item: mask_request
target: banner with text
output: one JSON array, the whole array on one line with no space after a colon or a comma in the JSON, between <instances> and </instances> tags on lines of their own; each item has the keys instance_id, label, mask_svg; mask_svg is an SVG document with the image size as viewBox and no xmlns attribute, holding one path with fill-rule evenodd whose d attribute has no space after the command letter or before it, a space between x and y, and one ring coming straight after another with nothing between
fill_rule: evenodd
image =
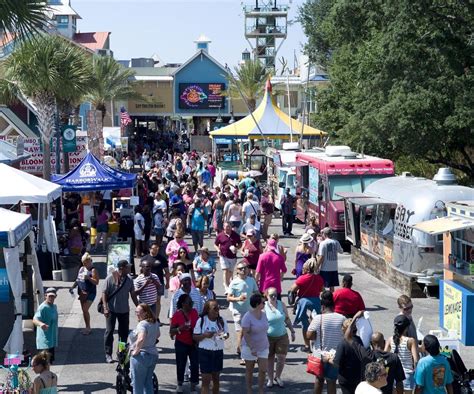
<instances>
[{"instance_id":1,"label":"banner with text","mask_svg":"<svg viewBox=\"0 0 474 394\"><path fill-rule=\"evenodd\" d=\"M40 144L40 138L26 138L24 141L24 150L30 154L30 157L20 163L20 170L33 174L42 174L43 168L43 153ZM69 165L70 171L80 163L87 153L87 137L76 137L76 151L69 153ZM54 138L51 145L51 157L50 155L51 168L55 168L56 159L55 154L56 139ZM61 164L63 161L63 155L61 154ZM62 153L62 144L59 145Z\"/></svg>"}]
</instances>

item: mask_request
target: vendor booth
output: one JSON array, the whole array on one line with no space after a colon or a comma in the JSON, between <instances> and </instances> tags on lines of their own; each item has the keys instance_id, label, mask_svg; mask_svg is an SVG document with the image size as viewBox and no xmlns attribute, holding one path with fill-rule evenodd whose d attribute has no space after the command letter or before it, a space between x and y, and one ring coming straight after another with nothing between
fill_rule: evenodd
<instances>
[{"instance_id":1,"label":"vendor booth","mask_svg":"<svg viewBox=\"0 0 474 394\"><path fill-rule=\"evenodd\" d=\"M444 278L440 285L439 319L441 327L466 346L474 346L474 201L467 201L451 202L446 204L448 216L418 223L412 227L431 236L443 237L443 256Z\"/></svg>"},{"instance_id":2,"label":"vendor booth","mask_svg":"<svg viewBox=\"0 0 474 394\"><path fill-rule=\"evenodd\" d=\"M83 227L90 231L90 240L91 246L95 245L95 238L97 233L94 222L95 222L97 204L95 202L95 194L90 192L124 189L133 189L137 183L137 178L136 174L126 173L112 168L105 164L100 162L93 154L89 152L77 167L69 173L60 175L52 175L52 181L62 186L63 191L83 193L88 198L83 198L83 202L88 200L88 203L82 205L84 222ZM133 221L133 204L138 198L126 198L119 199L115 198L113 201L112 213L117 217L117 221L109 221L109 233L113 229L115 235L107 239L121 237L128 244L130 244L129 238L133 237L132 225ZM94 263L99 271L101 278L105 277L106 271L101 263ZM118 232L121 228L129 230L125 235ZM63 255L62 260L67 260ZM120 205L119 209L114 209ZM114 239L113 244L117 244Z\"/></svg>"},{"instance_id":3,"label":"vendor booth","mask_svg":"<svg viewBox=\"0 0 474 394\"><path fill-rule=\"evenodd\" d=\"M328 133L312 127L292 118L286 113L282 111L278 107L272 94L272 86L269 79L266 85L264 97L259 105L253 113L238 121L216 130L212 131L210 135L213 140L213 155L220 161L227 156L244 158L244 149L249 150L251 141L263 148L270 146L281 149L283 143L288 141L297 142L300 138L303 131L303 139L311 143L310 139L319 140Z\"/></svg>"},{"instance_id":4,"label":"vendor booth","mask_svg":"<svg viewBox=\"0 0 474 394\"><path fill-rule=\"evenodd\" d=\"M23 349L23 339L22 324L23 318L30 319L34 316L35 305L41 300L33 298L36 292L42 299L42 283L37 260L33 245L34 239L32 232L32 216L0 208L0 316L2 316L2 323L0 327L0 346L6 353L22 355Z\"/></svg>"}]
</instances>

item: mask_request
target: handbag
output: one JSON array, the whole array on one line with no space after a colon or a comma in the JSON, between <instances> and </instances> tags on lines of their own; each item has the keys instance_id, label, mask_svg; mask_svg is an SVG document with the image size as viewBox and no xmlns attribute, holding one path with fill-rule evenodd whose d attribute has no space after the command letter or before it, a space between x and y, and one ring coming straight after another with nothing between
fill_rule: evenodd
<instances>
[{"instance_id":1,"label":"handbag","mask_svg":"<svg viewBox=\"0 0 474 394\"><path fill-rule=\"evenodd\" d=\"M127 281L128 277L126 277L125 280L123 280L119 287L109 296L107 301L109 302L121 289L126 281ZM97 305L97 309L98 313L103 314L104 314L104 307L102 298L101 298Z\"/></svg>"},{"instance_id":2,"label":"handbag","mask_svg":"<svg viewBox=\"0 0 474 394\"><path fill-rule=\"evenodd\" d=\"M311 354L308 355L307 363L307 367L306 372L320 378L324 377L324 366L322 358L322 355L317 357L318 356L314 356ZM320 348L322 348L322 337L323 333L322 326L323 315L321 315L320 336Z\"/></svg>"},{"instance_id":3,"label":"handbag","mask_svg":"<svg viewBox=\"0 0 474 394\"><path fill-rule=\"evenodd\" d=\"M289 290L288 293L288 304L291 306L295 304L296 300L296 292Z\"/></svg>"}]
</instances>

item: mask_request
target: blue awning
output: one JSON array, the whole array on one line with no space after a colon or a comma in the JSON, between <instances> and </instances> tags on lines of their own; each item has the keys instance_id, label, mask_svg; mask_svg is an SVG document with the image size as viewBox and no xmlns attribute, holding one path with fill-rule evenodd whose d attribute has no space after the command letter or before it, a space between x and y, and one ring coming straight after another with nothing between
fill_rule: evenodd
<instances>
[{"instance_id":1,"label":"blue awning","mask_svg":"<svg viewBox=\"0 0 474 394\"><path fill-rule=\"evenodd\" d=\"M75 169L66 174L60 175L52 175L52 181L57 184L61 185L64 192L73 191L80 192L102 190L109 190L129 188L133 188L136 183L136 174L126 173L112 168L100 162L93 154L89 152Z\"/></svg>"}]
</instances>

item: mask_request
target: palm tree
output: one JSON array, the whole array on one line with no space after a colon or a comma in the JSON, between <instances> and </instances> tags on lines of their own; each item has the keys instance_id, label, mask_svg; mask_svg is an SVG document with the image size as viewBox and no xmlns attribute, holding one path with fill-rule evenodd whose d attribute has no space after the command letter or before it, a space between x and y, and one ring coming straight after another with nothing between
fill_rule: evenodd
<instances>
[{"instance_id":1,"label":"palm tree","mask_svg":"<svg viewBox=\"0 0 474 394\"><path fill-rule=\"evenodd\" d=\"M229 84L230 95L233 97L239 97L239 91L242 93L248 104L251 113L255 110L257 100L263 90L266 81L270 74L260 62L258 59L246 61L239 67L235 67L235 71L237 76L236 78L230 77Z\"/></svg>"},{"instance_id":2,"label":"palm tree","mask_svg":"<svg viewBox=\"0 0 474 394\"><path fill-rule=\"evenodd\" d=\"M113 100L135 99L140 100L147 101L146 97L138 93L134 88L136 84L129 80L136 74L132 69L125 68L110 56L94 56L92 64L93 72L93 83L86 99L91 102L92 106L97 110L102 112L102 122L106 115L107 109L107 105Z\"/></svg>"},{"instance_id":3,"label":"palm tree","mask_svg":"<svg viewBox=\"0 0 474 394\"><path fill-rule=\"evenodd\" d=\"M50 161L50 142L55 130L55 118L58 102L62 102L83 96L90 85L90 63L83 51L67 41L63 37L56 35L45 35L23 42L3 63L4 79L1 84L3 96L11 99L15 96L23 95L29 98L36 108L39 129L42 140L44 157L43 172L44 179L50 179L51 170Z\"/></svg>"},{"instance_id":4,"label":"palm tree","mask_svg":"<svg viewBox=\"0 0 474 394\"><path fill-rule=\"evenodd\" d=\"M43 0L2 0L0 3L0 38L3 33L9 32L14 36L21 39L26 37L32 33L39 32L47 21L47 17L46 12L48 8L47 2Z\"/></svg>"}]
</instances>

